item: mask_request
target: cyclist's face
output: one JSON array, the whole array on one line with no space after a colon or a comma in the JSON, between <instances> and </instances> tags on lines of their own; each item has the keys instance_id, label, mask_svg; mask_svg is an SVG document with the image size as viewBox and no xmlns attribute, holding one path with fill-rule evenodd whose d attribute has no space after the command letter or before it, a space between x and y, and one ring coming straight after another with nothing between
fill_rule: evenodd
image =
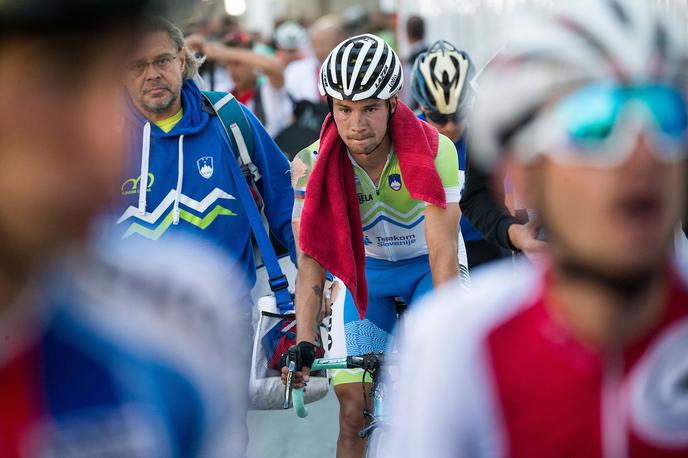
<instances>
[{"instance_id":1,"label":"cyclist's face","mask_svg":"<svg viewBox=\"0 0 688 458\"><path fill-rule=\"evenodd\" d=\"M165 119L175 114L180 108L180 97L183 80L182 75L185 63L185 54L179 51L172 40L166 32L155 32L144 35L136 51L130 58L126 66L124 74L124 82L131 100L138 110L148 118L155 121ZM143 71L137 70L137 65L144 65ZM156 65L157 61L165 65Z\"/></svg>"},{"instance_id":2,"label":"cyclist's face","mask_svg":"<svg viewBox=\"0 0 688 458\"><path fill-rule=\"evenodd\" d=\"M686 162L660 162L651 150L646 134L639 134L631 158L618 167L606 169L586 166L565 166L545 158L530 166L516 166L521 170L520 187L524 188L527 202L540 212L550 239L555 260L568 260L616 274L633 273L646 269L656 268L664 259L671 244L673 233L681 214L686 194Z\"/></svg>"},{"instance_id":3,"label":"cyclist's face","mask_svg":"<svg viewBox=\"0 0 688 458\"><path fill-rule=\"evenodd\" d=\"M441 124L434 122L430 119L426 118L427 122L434 127L442 134L449 138L453 142L457 142L460 138L462 134L465 127L465 122L461 121L458 122L452 119L448 120L445 124Z\"/></svg>"},{"instance_id":4,"label":"cyclist's face","mask_svg":"<svg viewBox=\"0 0 688 458\"><path fill-rule=\"evenodd\" d=\"M353 155L370 155L382 141L387 133L389 115L386 101L372 98L358 101L333 100L333 115L340 136ZM396 110L396 97L389 100L392 113Z\"/></svg>"},{"instance_id":5,"label":"cyclist's face","mask_svg":"<svg viewBox=\"0 0 688 458\"><path fill-rule=\"evenodd\" d=\"M44 40L23 38L0 43L0 128L0 211L0 237L4 246L3 254L30 264L38 256L43 256L68 239L84 234L93 215L108 203L110 195L119 187L117 182L123 156L121 125L123 114L119 70L123 64L126 51L119 36L110 42L60 44L60 39ZM66 59L54 50L58 46L65 50L77 45L75 58Z\"/></svg>"}]
</instances>

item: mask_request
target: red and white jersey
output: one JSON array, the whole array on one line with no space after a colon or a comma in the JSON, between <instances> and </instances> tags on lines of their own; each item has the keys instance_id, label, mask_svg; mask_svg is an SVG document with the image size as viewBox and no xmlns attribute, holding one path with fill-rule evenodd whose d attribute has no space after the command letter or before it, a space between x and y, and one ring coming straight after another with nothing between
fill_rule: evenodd
<instances>
[{"instance_id":1,"label":"red and white jersey","mask_svg":"<svg viewBox=\"0 0 688 458\"><path fill-rule=\"evenodd\" d=\"M552 317L552 304L546 304L548 282L546 273L526 265L514 266L508 262L479 272L473 279L471 294L463 294L458 281L440 290L415 310L413 327L405 326L406 338L401 344L402 361L395 377L390 431L385 440L385 456L398 457L582 457L688 457L688 285L673 268L663 316L648 334L625 347L614 367L600 349L577 340L562 322Z\"/></svg>"}]
</instances>

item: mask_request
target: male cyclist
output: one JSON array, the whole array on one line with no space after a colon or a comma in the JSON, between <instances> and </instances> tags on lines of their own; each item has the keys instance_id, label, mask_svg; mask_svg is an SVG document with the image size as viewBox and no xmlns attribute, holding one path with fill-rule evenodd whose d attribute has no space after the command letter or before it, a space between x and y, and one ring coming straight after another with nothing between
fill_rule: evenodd
<instances>
[{"instance_id":1,"label":"male cyclist","mask_svg":"<svg viewBox=\"0 0 688 458\"><path fill-rule=\"evenodd\" d=\"M464 175L466 170L467 142L468 133L466 127L467 118L473 103L474 96L470 84L475 72L468 54L455 48L451 43L441 40L433 44L429 50L420 54L414 62L411 81L411 94L420 106L421 112L419 118L429 123L454 142L458 153L460 174ZM485 240L478 231L463 214L460 221L462 238L465 242L468 256L468 263L470 268L502 257L502 252L495 243Z\"/></svg>"},{"instance_id":2,"label":"male cyclist","mask_svg":"<svg viewBox=\"0 0 688 458\"><path fill-rule=\"evenodd\" d=\"M332 51L321 68L319 85L321 94L327 97L330 111L319 140L299 153L291 164L296 200L292 222L300 247L296 294L297 334L303 371L306 376L313 359L313 345L317 318L321 307L326 269L343 280L351 292L344 309L345 332L348 354L357 354L383 351L396 320L395 298L400 297L410 304L437 285L457 276L459 271L457 254L460 187L457 155L453 142L419 119L397 98L402 82L401 62L389 45L376 36L365 34L345 40ZM364 443L357 434L364 424L363 374L343 371L334 376L335 391L340 402L340 432L337 449L339 457L362 456Z\"/></svg>"},{"instance_id":3,"label":"male cyclist","mask_svg":"<svg viewBox=\"0 0 688 458\"><path fill-rule=\"evenodd\" d=\"M686 201L686 171L688 51L684 37L651 3L632 0L587 0L561 3L554 11L518 21L519 28L511 37L510 46L484 76L471 127L482 153L507 153L514 185L529 207L537 211L550 241L547 265L496 266L473 279L472 297L457 301L458 285L453 285L429 299L422 318L405 343L392 419L393 430L385 452L391 457L509 456L514 457L688 457L688 282L671 258L672 238Z\"/></svg>"}]
</instances>

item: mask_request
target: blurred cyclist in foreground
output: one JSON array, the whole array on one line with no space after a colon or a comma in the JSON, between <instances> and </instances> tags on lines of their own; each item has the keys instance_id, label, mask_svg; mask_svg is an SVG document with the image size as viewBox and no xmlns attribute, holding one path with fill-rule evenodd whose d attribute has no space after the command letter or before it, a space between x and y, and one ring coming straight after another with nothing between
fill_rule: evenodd
<instances>
[{"instance_id":1,"label":"blurred cyclist in foreground","mask_svg":"<svg viewBox=\"0 0 688 458\"><path fill-rule=\"evenodd\" d=\"M529 207L538 211L549 237L551 252L547 266L501 265L474 278L472 296L458 299L458 282L431 297L418 314L421 320L403 344L404 357L395 396L392 432L386 451L390 457L508 456L513 457L659 457L688 456L688 284L671 257L672 238L686 198L688 42L670 22L659 15L651 3L632 0L589 0L563 3L553 12L518 21L519 31L511 37L510 46L485 76L471 128L477 144L488 152L505 154L513 169L514 183Z\"/></svg>"},{"instance_id":2,"label":"blurred cyclist in foreground","mask_svg":"<svg viewBox=\"0 0 688 458\"><path fill-rule=\"evenodd\" d=\"M221 340L228 349L233 345L218 331L227 320L221 312L228 306L222 284L223 261L187 262L188 272L170 267L181 250L171 243L158 250L133 245L115 250L104 241L87 246L83 241L94 217L109 203L123 161L122 136L117 127L122 115L120 70L137 35L137 21L148 2L137 0L105 0L88 2L73 0L6 0L0 3L0 192L6 197L0 203L0 436L0 457L68 456L234 456L232 415L242 412L241 397L234 402L229 377L214 349ZM179 323L190 329L202 329L204 339L191 339ZM204 314L189 312L203 308Z\"/></svg>"}]
</instances>

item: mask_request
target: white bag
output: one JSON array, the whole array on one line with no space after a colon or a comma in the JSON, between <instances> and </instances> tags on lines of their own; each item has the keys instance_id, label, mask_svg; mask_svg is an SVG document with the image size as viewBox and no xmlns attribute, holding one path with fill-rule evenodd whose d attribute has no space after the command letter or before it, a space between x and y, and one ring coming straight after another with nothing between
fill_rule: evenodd
<instances>
[{"instance_id":1,"label":"white bag","mask_svg":"<svg viewBox=\"0 0 688 458\"><path fill-rule=\"evenodd\" d=\"M254 335L249 387L249 394L250 408L256 410L275 410L283 408L284 394L284 388L279 371L268 368L267 357L262 344L263 337L284 318L293 316L293 313L287 314L281 314L277 307L274 296L264 296L259 298L257 303L258 319ZM325 375L317 375L311 374L310 379L304 392L305 403L309 403L322 399L327 394L329 386L329 378ZM328 336L322 334L328 331L322 326L320 326L322 342L327 342Z\"/></svg>"}]
</instances>

